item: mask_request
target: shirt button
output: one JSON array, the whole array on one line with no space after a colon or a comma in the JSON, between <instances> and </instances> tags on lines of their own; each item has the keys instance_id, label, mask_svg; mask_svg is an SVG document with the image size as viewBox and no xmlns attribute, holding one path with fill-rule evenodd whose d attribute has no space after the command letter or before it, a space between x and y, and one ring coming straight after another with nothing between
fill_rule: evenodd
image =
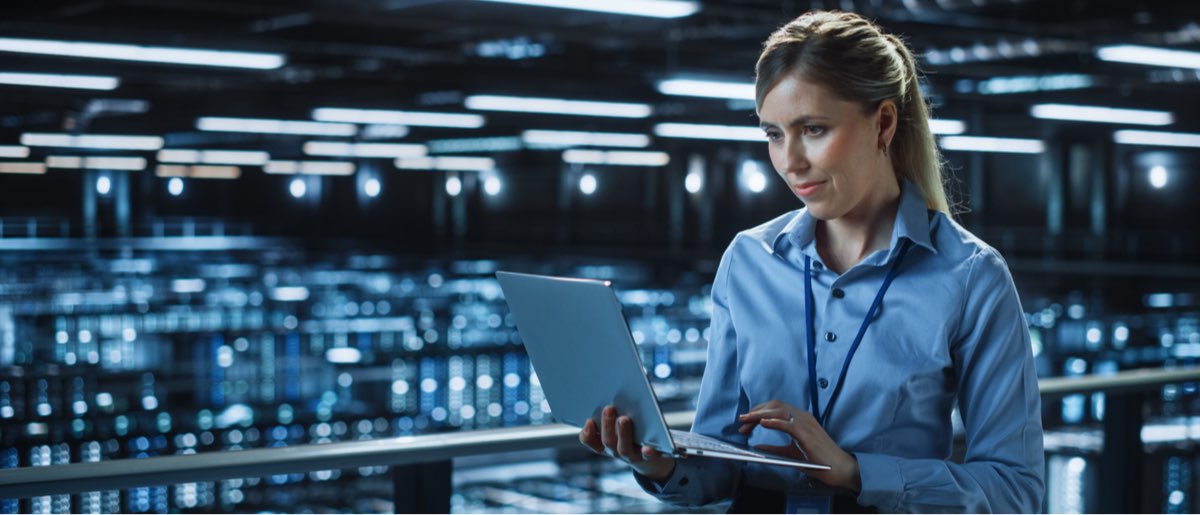
<instances>
[{"instance_id":1,"label":"shirt button","mask_svg":"<svg viewBox=\"0 0 1200 515\"><path fill-rule=\"evenodd\" d=\"M823 268L823 264L822 263L818 261L814 261L813 264L813 268L819 270Z\"/></svg>"},{"instance_id":2,"label":"shirt button","mask_svg":"<svg viewBox=\"0 0 1200 515\"><path fill-rule=\"evenodd\" d=\"M826 332L825 335L825 340L829 342L833 342L837 339L837 335L835 333L831 332Z\"/></svg>"},{"instance_id":3,"label":"shirt button","mask_svg":"<svg viewBox=\"0 0 1200 515\"><path fill-rule=\"evenodd\" d=\"M689 483L688 478L685 477L680 479L679 484L681 486L685 486Z\"/></svg>"},{"instance_id":4,"label":"shirt button","mask_svg":"<svg viewBox=\"0 0 1200 515\"><path fill-rule=\"evenodd\" d=\"M839 288L834 288L831 293L833 297L839 299L844 298L845 294L843 290Z\"/></svg>"},{"instance_id":5,"label":"shirt button","mask_svg":"<svg viewBox=\"0 0 1200 515\"><path fill-rule=\"evenodd\" d=\"M819 386L823 389L828 387L829 383L827 379L821 377L818 381Z\"/></svg>"}]
</instances>

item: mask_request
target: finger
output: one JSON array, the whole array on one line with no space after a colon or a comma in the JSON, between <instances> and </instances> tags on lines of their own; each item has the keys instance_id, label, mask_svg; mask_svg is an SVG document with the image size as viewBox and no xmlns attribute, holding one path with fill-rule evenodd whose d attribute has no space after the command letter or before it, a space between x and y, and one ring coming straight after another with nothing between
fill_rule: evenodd
<instances>
[{"instance_id":1,"label":"finger","mask_svg":"<svg viewBox=\"0 0 1200 515\"><path fill-rule=\"evenodd\" d=\"M617 450L617 434L615 425L616 415L615 407L609 406L603 410L602 417L602 428L601 433L603 446L615 453Z\"/></svg>"},{"instance_id":2,"label":"finger","mask_svg":"<svg viewBox=\"0 0 1200 515\"><path fill-rule=\"evenodd\" d=\"M663 458L663 454L655 448L648 445L643 445L641 448L642 455L646 461L651 461Z\"/></svg>"},{"instance_id":3,"label":"finger","mask_svg":"<svg viewBox=\"0 0 1200 515\"><path fill-rule=\"evenodd\" d=\"M742 415L739 418L741 422L746 423L752 422L767 418L774 418L787 420L794 417L791 411L783 408L767 408L765 409L755 410Z\"/></svg>"},{"instance_id":4,"label":"finger","mask_svg":"<svg viewBox=\"0 0 1200 515\"><path fill-rule=\"evenodd\" d=\"M618 417L618 454L631 463L640 463L644 461L634 442L634 433L632 420L626 416Z\"/></svg>"},{"instance_id":5,"label":"finger","mask_svg":"<svg viewBox=\"0 0 1200 515\"><path fill-rule=\"evenodd\" d=\"M580 433L580 439L581 443L593 451L599 454L604 454L604 449L600 437L597 425L593 419L588 419L583 429Z\"/></svg>"}]
</instances>

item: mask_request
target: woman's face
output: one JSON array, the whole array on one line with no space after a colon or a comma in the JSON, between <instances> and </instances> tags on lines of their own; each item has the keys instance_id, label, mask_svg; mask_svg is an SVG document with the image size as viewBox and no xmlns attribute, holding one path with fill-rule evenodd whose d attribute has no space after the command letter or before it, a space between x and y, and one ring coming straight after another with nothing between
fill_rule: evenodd
<instances>
[{"instance_id":1,"label":"woman's face","mask_svg":"<svg viewBox=\"0 0 1200 515\"><path fill-rule=\"evenodd\" d=\"M799 73L791 73L778 82L764 98L759 113L762 127L767 135L771 160L776 171L816 218L827 221L849 216L869 216L875 196L891 189L882 181L891 181L894 188L896 179L880 147L883 140L880 129L881 109L865 115L860 104L841 99L822 86L805 80Z\"/></svg>"}]
</instances>

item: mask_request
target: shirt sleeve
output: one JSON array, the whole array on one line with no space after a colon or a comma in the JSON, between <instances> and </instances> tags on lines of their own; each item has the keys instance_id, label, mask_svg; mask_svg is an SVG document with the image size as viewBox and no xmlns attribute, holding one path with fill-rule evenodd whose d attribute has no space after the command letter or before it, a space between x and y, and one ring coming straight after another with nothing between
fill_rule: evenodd
<instances>
[{"instance_id":1,"label":"shirt sleeve","mask_svg":"<svg viewBox=\"0 0 1200 515\"><path fill-rule=\"evenodd\" d=\"M706 364L702 379L692 431L730 442L745 445L749 438L737 432L737 415L748 410L748 402L739 383L736 332L728 304L728 280L734 248L737 243L736 238L723 257L717 271L712 290L712 312ZM676 460L675 470L665 483L660 485L635 473L635 477L646 492L668 503L692 507L705 505L731 498L736 491L742 475L743 462L734 460L688 457Z\"/></svg>"},{"instance_id":2,"label":"shirt sleeve","mask_svg":"<svg viewBox=\"0 0 1200 515\"><path fill-rule=\"evenodd\" d=\"M862 490L858 498L859 504L876 506L882 512L1032 513L1040 510L1044 493L1044 462L1040 396L1028 329L1016 290L1005 262L994 249L986 248L972 257L966 284L965 304L960 324L951 348L958 382L958 406L964 422L967 449L962 464L933 459L907 459L871 453L856 453L861 472Z\"/></svg>"}]
</instances>

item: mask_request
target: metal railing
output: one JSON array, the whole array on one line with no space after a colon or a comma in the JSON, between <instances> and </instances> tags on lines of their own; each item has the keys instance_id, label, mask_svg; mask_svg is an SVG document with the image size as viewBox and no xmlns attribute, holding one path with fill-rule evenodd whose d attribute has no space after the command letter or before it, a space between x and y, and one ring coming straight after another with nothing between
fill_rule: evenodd
<instances>
[{"instance_id":1,"label":"metal railing","mask_svg":"<svg viewBox=\"0 0 1200 515\"><path fill-rule=\"evenodd\" d=\"M397 511L449 511L450 461L458 457L551 448L575 448L579 446L577 428L559 424L543 425L358 441L168 456L0 470L0 498L19 498L248 477L257 477L288 473L375 466L392 466L396 490ZM1174 369L1139 369L1104 375L1041 379L1038 386L1044 398L1053 398L1076 393L1105 392L1119 396L1168 384L1200 380L1200 366ZM690 426L694 412L675 412L666 415L668 425L678 428ZM1140 419L1122 422L1140 425ZM414 478L420 478L415 482L426 486L414 488Z\"/></svg>"}]
</instances>

